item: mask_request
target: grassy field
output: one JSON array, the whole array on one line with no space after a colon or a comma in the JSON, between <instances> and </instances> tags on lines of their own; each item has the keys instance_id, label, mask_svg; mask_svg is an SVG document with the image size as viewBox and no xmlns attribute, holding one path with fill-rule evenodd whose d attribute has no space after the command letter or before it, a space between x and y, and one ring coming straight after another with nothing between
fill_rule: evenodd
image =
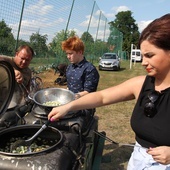
<instances>
[{"instance_id":1,"label":"grassy field","mask_svg":"<svg viewBox=\"0 0 170 170\"><path fill-rule=\"evenodd\" d=\"M130 124L130 119L131 115L135 102L136 101L127 101L129 102L124 102L116 104L98 108L96 110L96 114L99 118L99 124L98 131L106 131L106 136L119 143L135 143L134 134L131 129ZM100 79L99 83L98 90L104 89L108 87L116 85L132 77L146 74L143 68L140 63L133 64L131 70L129 65L129 61L121 61L121 71L99 71L100 75ZM101 166L100 170L125 170L131 153L133 148L131 147L117 147L113 144L106 141L103 153L103 157ZM39 74L42 79L44 83L44 87L55 87L57 86L54 82L58 75L54 75L54 70L49 70ZM34 62L34 67L39 62ZM133 84L132 87L133 89Z\"/></svg>"},{"instance_id":2,"label":"grassy field","mask_svg":"<svg viewBox=\"0 0 170 170\"><path fill-rule=\"evenodd\" d=\"M124 102L99 108L97 108L96 113L96 114L99 118L99 131L104 131L106 132L106 136L119 143L134 143L135 141L134 134L130 126L130 119L131 115L135 102L135 100L132 101ZM133 148L131 147L117 147L113 144L110 143L106 141L104 150L103 155L103 161L101 165L101 170L125 170L127 166L128 161ZM140 63L133 64L131 70L128 61L122 61L121 70L117 72L107 71L100 71L100 80L99 84L98 89L99 90L112 86L116 85L126 80L135 76L142 75L146 74L143 68ZM133 84L132 87L133 89Z\"/></svg>"}]
</instances>

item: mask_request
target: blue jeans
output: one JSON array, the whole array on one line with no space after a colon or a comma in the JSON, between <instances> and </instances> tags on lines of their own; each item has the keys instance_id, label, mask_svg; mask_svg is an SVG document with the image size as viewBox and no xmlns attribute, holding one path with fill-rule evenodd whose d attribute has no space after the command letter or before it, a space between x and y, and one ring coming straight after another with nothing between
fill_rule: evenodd
<instances>
[{"instance_id":1,"label":"blue jeans","mask_svg":"<svg viewBox=\"0 0 170 170\"><path fill-rule=\"evenodd\" d=\"M153 159L151 155L150 155L146 152L147 150L147 148L139 147L137 147L141 145L140 144L136 142L135 146L130 158L128 165L127 170L170 170L170 164L168 165L163 165L157 162Z\"/></svg>"}]
</instances>

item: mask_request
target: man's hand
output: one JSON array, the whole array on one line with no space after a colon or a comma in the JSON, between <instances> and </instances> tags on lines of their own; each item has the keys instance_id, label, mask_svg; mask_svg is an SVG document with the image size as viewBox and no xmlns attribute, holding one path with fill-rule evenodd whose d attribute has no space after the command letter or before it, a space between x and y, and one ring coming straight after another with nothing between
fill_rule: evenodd
<instances>
[{"instance_id":1,"label":"man's hand","mask_svg":"<svg viewBox=\"0 0 170 170\"><path fill-rule=\"evenodd\" d=\"M22 83L23 81L23 76L21 72L17 70L14 70L15 74L15 78L17 82L18 83Z\"/></svg>"}]
</instances>

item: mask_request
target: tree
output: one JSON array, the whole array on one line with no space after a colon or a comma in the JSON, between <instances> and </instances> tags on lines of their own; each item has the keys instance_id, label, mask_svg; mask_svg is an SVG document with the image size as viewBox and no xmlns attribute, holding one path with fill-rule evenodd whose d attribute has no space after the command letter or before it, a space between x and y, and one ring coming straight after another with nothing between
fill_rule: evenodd
<instances>
[{"instance_id":1,"label":"tree","mask_svg":"<svg viewBox=\"0 0 170 170\"><path fill-rule=\"evenodd\" d=\"M57 60L57 63L66 62L65 59L64 55L65 56L66 55L62 52L61 45L62 41L66 40L68 38L76 35L76 32L74 30L68 31L62 30L55 35L57 36L55 36L50 44L50 49L56 54L58 62Z\"/></svg>"},{"instance_id":2,"label":"tree","mask_svg":"<svg viewBox=\"0 0 170 170\"><path fill-rule=\"evenodd\" d=\"M94 40L92 36L89 32L84 32L81 37L82 41L85 42L94 43Z\"/></svg>"},{"instance_id":3,"label":"tree","mask_svg":"<svg viewBox=\"0 0 170 170\"><path fill-rule=\"evenodd\" d=\"M19 39L17 45L18 43L18 47L22 45L28 44L27 45L31 46L30 42L22 39Z\"/></svg>"},{"instance_id":4,"label":"tree","mask_svg":"<svg viewBox=\"0 0 170 170\"><path fill-rule=\"evenodd\" d=\"M106 42L104 42L100 39L97 39L95 42L94 46L95 56L97 56L97 60L99 56L100 58L103 54L104 53L108 52L108 48Z\"/></svg>"},{"instance_id":5,"label":"tree","mask_svg":"<svg viewBox=\"0 0 170 170\"><path fill-rule=\"evenodd\" d=\"M94 40L92 36L89 32L84 32L81 37L81 39L84 43L85 47L85 54L83 55L87 56L91 54L92 54L93 49L94 45Z\"/></svg>"},{"instance_id":6,"label":"tree","mask_svg":"<svg viewBox=\"0 0 170 170\"><path fill-rule=\"evenodd\" d=\"M33 33L30 37L30 43L32 47L33 48L35 53L37 57L45 57L48 51L48 49L46 43L46 42L48 39L46 34L44 35L40 35L38 31L37 33Z\"/></svg>"},{"instance_id":7,"label":"tree","mask_svg":"<svg viewBox=\"0 0 170 170\"><path fill-rule=\"evenodd\" d=\"M0 23L0 54L8 55L13 56L15 49L15 42L16 42L12 33L12 29L9 27L7 25L3 19Z\"/></svg>"},{"instance_id":8,"label":"tree","mask_svg":"<svg viewBox=\"0 0 170 170\"><path fill-rule=\"evenodd\" d=\"M61 43L65 38L65 30L62 30L55 35L57 36L55 36L50 44L50 48L57 54L59 54L61 51Z\"/></svg>"},{"instance_id":9,"label":"tree","mask_svg":"<svg viewBox=\"0 0 170 170\"><path fill-rule=\"evenodd\" d=\"M131 44L135 44L137 45L140 34L138 30L138 27L135 20L132 16L132 12L130 11L121 11L123 12L119 12L116 16L116 18L115 20L110 22L110 30L112 30L114 28L118 29L122 34L123 32L123 51L128 51L130 53L131 48ZM111 38L110 36L109 38Z\"/></svg>"}]
</instances>

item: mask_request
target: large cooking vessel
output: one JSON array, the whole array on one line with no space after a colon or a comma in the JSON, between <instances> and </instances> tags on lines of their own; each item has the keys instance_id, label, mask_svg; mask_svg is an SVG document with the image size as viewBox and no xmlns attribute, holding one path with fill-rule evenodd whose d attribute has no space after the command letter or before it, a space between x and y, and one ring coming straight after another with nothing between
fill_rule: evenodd
<instances>
[{"instance_id":1,"label":"large cooking vessel","mask_svg":"<svg viewBox=\"0 0 170 170\"><path fill-rule=\"evenodd\" d=\"M75 98L75 94L71 91L66 89L60 88L45 88L47 89L43 89L36 92L33 96L33 98L32 98L35 103L40 106L45 108L49 107L47 108L52 108L57 106L66 104L74 100ZM59 104L55 105L48 105L48 106L44 103L48 103L50 102L55 102Z\"/></svg>"},{"instance_id":2,"label":"large cooking vessel","mask_svg":"<svg viewBox=\"0 0 170 170\"><path fill-rule=\"evenodd\" d=\"M29 169L38 170L59 170L63 169L66 170L70 170L70 167L73 167L73 164L76 163L76 156L73 152L77 152L80 146L79 141L78 143L79 139L78 135L69 133L65 133L61 132L55 128L51 127L49 127L43 131L39 136L43 139L49 140L49 143L51 140L53 144L48 148L42 151L34 153L31 153L19 154L0 151L0 170L31 170ZM40 125L21 125L23 126L19 126L8 128L2 131L0 131L0 137L1 141L0 146L0 150L4 150L6 145L11 138L16 137L21 137L26 135L31 136L42 126ZM56 144L54 141L56 141L57 140Z\"/></svg>"},{"instance_id":3,"label":"large cooking vessel","mask_svg":"<svg viewBox=\"0 0 170 170\"><path fill-rule=\"evenodd\" d=\"M74 100L75 100L75 94L71 91L67 89L61 88L47 88L37 91L33 96L33 97L28 96L35 104L34 103L33 109L32 109L35 114L36 117L44 119L47 119L47 116L52 109L53 108L59 106L64 105ZM72 117L72 115L76 115L72 112L68 112L66 117ZM52 105L48 105L45 103L48 103ZM66 118L61 118L64 119Z\"/></svg>"},{"instance_id":4,"label":"large cooking vessel","mask_svg":"<svg viewBox=\"0 0 170 170\"><path fill-rule=\"evenodd\" d=\"M29 138L35 134L41 127L41 125L23 125L21 126L17 126L0 131L0 139L4 139L0 141L0 154L11 156L25 156L39 154L45 152L49 152L55 148L58 144L60 144L63 138L63 136L61 132L57 129L52 127L47 127L47 129L46 129L37 136L37 138L41 138L43 140L39 141L39 146L43 145L44 140L45 141L47 142L49 147L41 151L33 152L27 152L22 154L20 153L11 153L10 149L11 141L12 138L16 139L19 138Z\"/></svg>"}]
</instances>

